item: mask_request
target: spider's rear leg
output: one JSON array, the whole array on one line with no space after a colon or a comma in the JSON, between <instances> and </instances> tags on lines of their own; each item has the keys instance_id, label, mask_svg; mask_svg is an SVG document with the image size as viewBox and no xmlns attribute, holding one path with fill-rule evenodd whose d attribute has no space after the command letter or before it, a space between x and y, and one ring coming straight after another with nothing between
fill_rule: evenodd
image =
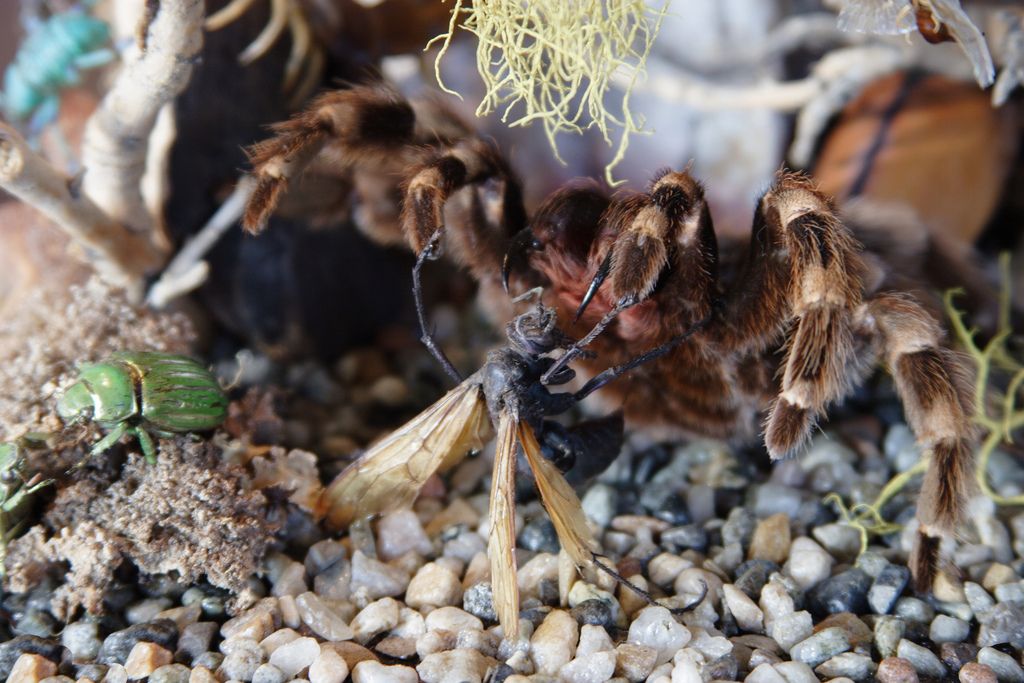
<instances>
[{"instance_id":1,"label":"spider's rear leg","mask_svg":"<svg viewBox=\"0 0 1024 683\"><path fill-rule=\"evenodd\" d=\"M315 98L308 107L288 120L271 126L274 136L249 148L248 153L257 183L247 204L243 218L243 225L247 231L255 233L261 231L278 205L290 181L298 177L326 146L337 145L340 158L353 165L376 159L383 160L400 153L413 142L415 117L411 106L393 90L382 86L362 86L350 89L327 92Z\"/></svg>"},{"instance_id":2,"label":"spider's rear leg","mask_svg":"<svg viewBox=\"0 0 1024 683\"><path fill-rule=\"evenodd\" d=\"M975 433L971 418L973 402L971 380L957 355L941 346L941 329L929 313L910 297L887 293L867 302L863 317L880 335L886 363L895 380L907 419L918 441L932 455L917 505L919 530L910 564L917 589L922 592L930 590L937 566L941 539L954 533L961 520L971 490Z\"/></svg>"}]
</instances>

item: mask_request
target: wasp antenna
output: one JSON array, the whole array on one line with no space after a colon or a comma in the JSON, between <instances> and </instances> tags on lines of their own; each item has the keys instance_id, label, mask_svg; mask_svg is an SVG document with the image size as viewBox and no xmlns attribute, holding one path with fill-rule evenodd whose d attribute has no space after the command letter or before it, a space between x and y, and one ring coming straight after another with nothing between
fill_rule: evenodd
<instances>
[{"instance_id":1,"label":"wasp antenna","mask_svg":"<svg viewBox=\"0 0 1024 683\"><path fill-rule=\"evenodd\" d=\"M421 333L420 340L440 364L444 370L457 384L462 382L463 378L434 339L432 333L428 331L421 281L421 271L425 262L436 258L439 254L439 246L441 237L443 233L443 226L435 231L418 255L412 272L414 301Z\"/></svg>"}]
</instances>

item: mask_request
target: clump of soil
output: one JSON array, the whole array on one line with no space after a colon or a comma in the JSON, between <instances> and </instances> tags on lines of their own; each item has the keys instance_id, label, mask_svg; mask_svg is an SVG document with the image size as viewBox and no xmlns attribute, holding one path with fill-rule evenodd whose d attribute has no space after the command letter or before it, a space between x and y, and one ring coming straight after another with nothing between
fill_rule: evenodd
<instances>
[{"instance_id":1,"label":"clump of soil","mask_svg":"<svg viewBox=\"0 0 1024 683\"><path fill-rule=\"evenodd\" d=\"M158 462L154 465L133 454L121 469L106 462L91 467L80 480L60 490L40 523L10 545L7 560L9 591L25 592L41 581L54 563L66 563L69 568L65 583L54 592L50 609L58 618L67 619L81 606L90 612L100 612L106 591L113 585L119 565L128 561L145 574L172 574L188 585L201 579L239 595L247 578L255 573L277 527L276 516L263 492L253 491L245 470L223 464L218 447L183 436L161 441ZM236 598L236 608L245 607L245 594Z\"/></svg>"}]
</instances>

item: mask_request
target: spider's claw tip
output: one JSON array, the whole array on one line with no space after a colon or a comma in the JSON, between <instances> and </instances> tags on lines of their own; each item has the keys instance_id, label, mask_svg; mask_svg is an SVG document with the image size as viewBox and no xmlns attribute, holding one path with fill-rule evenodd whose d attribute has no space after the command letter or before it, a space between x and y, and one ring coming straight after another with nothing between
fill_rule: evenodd
<instances>
[{"instance_id":1,"label":"spider's claw tip","mask_svg":"<svg viewBox=\"0 0 1024 683\"><path fill-rule=\"evenodd\" d=\"M513 270L527 265L530 252L543 250L543 246L536 238L530 228L524 228L516 233L512 238L504 256L502 264L502 282L506 295L509 291L509 283L511 274Z\"/></svg>"},{"instance_id":2,"label":"spider's claw tip","mask_svg":"<svg viewBox=\"0 0 1024 683\"><path fill-rule=\"evenodd\" d=\"M574 323L578 322L597 293L610 272L610 253L600 265L591 282L578 307L574 317Z\"/></svg>"}]
</instances>

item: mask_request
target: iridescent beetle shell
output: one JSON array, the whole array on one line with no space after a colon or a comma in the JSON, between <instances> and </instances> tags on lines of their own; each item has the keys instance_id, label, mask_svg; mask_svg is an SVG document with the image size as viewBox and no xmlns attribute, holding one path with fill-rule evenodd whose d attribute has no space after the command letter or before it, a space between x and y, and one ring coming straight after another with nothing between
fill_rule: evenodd
<instances>
[{"instance_id":1,"label":"iridescent beetle shell","mask_svg":"<svg viewBox=\"0 0 1024 683\"><path fill-rule=\"evenodd\" d=\"M193 359L186 356L155 352L117 352L103 362L82 364L79 368L79 379L58 399L57 412L66 421L90 419L102 427L113 431L92 448L93 455L108 448L127 432L134 433L148 459L155 459L155 451L149 431L160 436L213 429L220 425L227 415L228 398L212 373Z\"/></svg>"}]
</instances>

